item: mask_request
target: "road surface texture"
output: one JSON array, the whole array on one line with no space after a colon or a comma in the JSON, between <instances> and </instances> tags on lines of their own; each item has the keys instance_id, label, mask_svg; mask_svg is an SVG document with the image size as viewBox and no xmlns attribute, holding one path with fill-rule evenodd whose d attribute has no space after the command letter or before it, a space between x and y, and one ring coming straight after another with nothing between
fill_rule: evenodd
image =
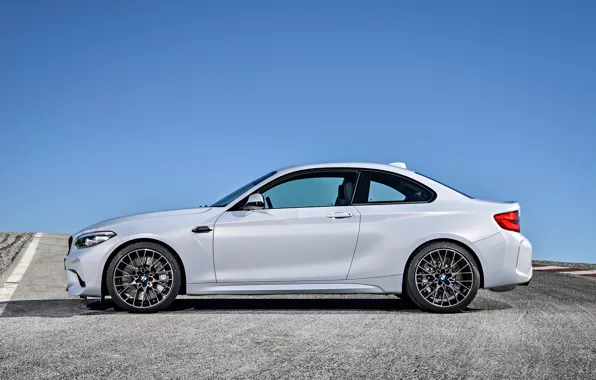
<instances>
[{"instance_id":1,"label":"road surface texture","mask_svg":"<svg viewBox=\"0 0 596 380\"><path fill-rule=\"evenodd\" d=\"M239 379L427 379L431 378L466 379L594 379L596 372L596 279L555 273L536 273L531 285L506 293L481 291L467 312L450 315L431 314L416 310L407 302L392 296L352 296L204 297L178 299L169 311L148 315L137 315L114 310L112 302L86 304L83 300L68 297L64 290L63 258L66 252L66 236L44 234L38 241L37 251L0 318L0 379L78 378Z\"/></svg>"},{"instance_id":2,"label":"road surface texture","mask_svg":"<svg viewBox=\"0 0 596 380\"><path fill-rule=\"evenodd\" d=\"M10 233L0 232L0 274L9 266L10 266L16 256L20 251L23 246L28 243L32 235L31 233Z\"/></svg>"}]
</instances>

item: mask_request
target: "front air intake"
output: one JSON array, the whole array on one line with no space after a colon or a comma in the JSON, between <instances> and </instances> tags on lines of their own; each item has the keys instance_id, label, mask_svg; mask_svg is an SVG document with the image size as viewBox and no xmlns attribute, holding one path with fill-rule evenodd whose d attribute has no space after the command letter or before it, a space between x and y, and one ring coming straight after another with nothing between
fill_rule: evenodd
<instances>
[{"instance_id":1,"label":"front air intake","mask_svg":"<svg viewBox=\"0 0 596 380\"><path fill-rule=\"evenodd\" d=\"M73 238L71 235L68 239L68 247L67 256L68 254L69 253L72 246Z\"/></svg>"}]
</instances>

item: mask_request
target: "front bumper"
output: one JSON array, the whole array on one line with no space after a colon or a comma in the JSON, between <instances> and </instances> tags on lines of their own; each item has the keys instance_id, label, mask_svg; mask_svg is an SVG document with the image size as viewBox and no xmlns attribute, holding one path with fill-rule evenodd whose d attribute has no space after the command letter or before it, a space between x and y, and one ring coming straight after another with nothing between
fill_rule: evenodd
<instances>
[{"instance_id":1,"label":"front bumper","mask_svg":"<svg viewBox=\"0 0 596 380\"><path fill-rule=\"evenodd\" d=\"M100 297L101 295L103 270L106 262L111 253L122 243L122 238L115 236L108 240L95 246L80 249L73 245L71 245L68 255L64 258L64 265L66 273L66 290L70 296L91 296Z\"/></svg>"}]
</instances>

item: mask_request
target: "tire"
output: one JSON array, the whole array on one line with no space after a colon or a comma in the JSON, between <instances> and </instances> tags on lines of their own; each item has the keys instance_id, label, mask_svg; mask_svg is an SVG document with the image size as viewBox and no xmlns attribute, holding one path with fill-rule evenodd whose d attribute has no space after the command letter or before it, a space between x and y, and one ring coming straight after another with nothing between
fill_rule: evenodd
<instances>
[{"instance_id":1,"label":"tire","mask_svg":"<svg viewBox=\"0 0 596 380\"><path fill-rule=\"evenodd\" d=\"M106 274L107 289L117 307L135 313L148 313L160 311L170 306L174 301L180 290L181 284L181 268L177 258L170 249L160 244L151 242L139 242L128 246L119 251L111 260Z\"/></svg>"},{"instance_id":2,"label":"tire","mask_svg":"<svg viewBox=\"0 0 596 380\"><path fill-rule=\"evenodd\" d=\"M424 310L439 313L453 313L462 311L472 302L476 295L480 286L480 275L479 266L475 257L466 247L458 244L444 241L429 244L422 247L415 253L406 270L406 293L415 305Z\"/></svg>"}]
</instances>

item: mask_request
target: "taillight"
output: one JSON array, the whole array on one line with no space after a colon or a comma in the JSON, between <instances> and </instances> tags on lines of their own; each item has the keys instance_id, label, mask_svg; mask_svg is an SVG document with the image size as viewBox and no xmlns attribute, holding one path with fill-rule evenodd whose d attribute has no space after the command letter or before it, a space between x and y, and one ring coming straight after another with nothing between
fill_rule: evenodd
<instances>
[{"instance_id":1,"label":"taillight","mask_svg":"<svg viewBox=\"0 0 596 380\"><path fill-rule=\"evenodd\" d=\"M516 232L520 232L520 226L519 215L518 211L513 211L511 212L503 213L495 215L494 218L498 225L503 229Z\"/></svg>"}]
</instances>

